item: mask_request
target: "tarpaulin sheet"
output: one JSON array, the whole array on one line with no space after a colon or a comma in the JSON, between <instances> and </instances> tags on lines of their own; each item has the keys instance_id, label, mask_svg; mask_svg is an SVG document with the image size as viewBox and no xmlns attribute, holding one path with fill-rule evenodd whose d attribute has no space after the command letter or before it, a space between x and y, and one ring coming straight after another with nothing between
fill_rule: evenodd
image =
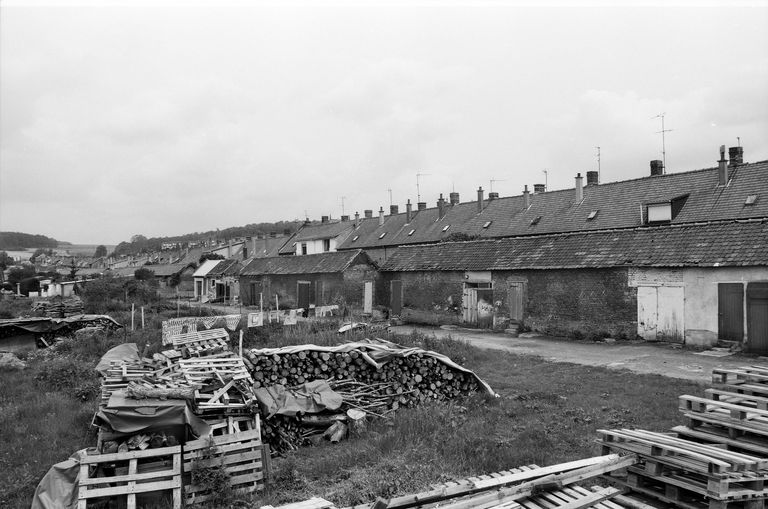
<instances>
[{"instance_id":1,"label":"tarpaulin sheet","mask_svg":"<svg viewBox=\"0 0 768 509\"><path fill-rule=\"evenodd\" d=\"M276 385L264 388L259 388L254 391L257 399L269 418L276 414L291 416L299 414L312 414L321 412L325 410L336 410L342 405L342 396L332 390L324 379L304 383L302 387L297 389L288 389L282 385Z\"/></svg>"},{"instance_id":2,"label":"tarpaulin sheet","mask_svg":"<svg viewBox=\"0 0 768 509\"><path fill-rule=\"evenodd\" d=\"M188 426L196 437L200 437L210 433L210 428L207 423L192 413L187 404L186 400L148 398L137 400L125 397L123 391L119 390L112 394L106 407L100 408L96 416L110 426L114 431L122 433L137 433L172 427L181 427Z\"/></svg>"},{"instance_id":3,"label":"tarpaulin sheet","mask_svg":"<svg viewBox=\"0 0 768 509\"><path fill-rule=\"evenodd\" d=\"M378 370L389 361L394 358L403 358L418 354L434 358L447 366L471 375L476 379L478 383L489 395L496 396L496 394L490 386L472 371L457 364L448 357L433 351L428 351L415 347L404 347L395 343L380 339L357 342L351 342L336 346L319 346L310 344L290 346L278 348L252 349L251 351L254 355L263 356L290 354L305 351L313 351L333 353L343 353L353 351L359 352L364 360Z\"/></svg>"},{"instance_id":4,"label":"tarpaulin sheet","mask_svg":"<svg viewBox=\"0 0 768 509\"><path fill-rule=\"evenodd\" d=\"M83 322L88 323L99 320L105 320L115 327L121 327L123 326L107 315L80 314L71 316L66 318L44 318L46 317L9 319L0 320L0 328L9 328L11 327L34 333L40 333L54 332L66 327Z\"/></svg>"},{"instance_id":5,"label":"tarpaulin sheet","mask_svg":"<svg viewBox=\"0 0 768 509\"><path fill-rule=\"evenodd\" d=\"M80 459L86 454L87 448L75 452L66 460L52 466L39 483L34 493L30 509L73 509L77 507L78 501L78 480L80 468Z\"/></svg>"},{"instance_id":6,"label":"tarpaulin sheet","mask_svg":"<svg viewBox=\"0 0 768 509\"><path fill-rule=\"evenodd\" d=\"M114 347L105 353L101 358L95 369L103 376L106 376L107 371L111 364L115 363L139 361L140 359L137 346L135 343L125 343Z\"/></svg>"}]
</instances>

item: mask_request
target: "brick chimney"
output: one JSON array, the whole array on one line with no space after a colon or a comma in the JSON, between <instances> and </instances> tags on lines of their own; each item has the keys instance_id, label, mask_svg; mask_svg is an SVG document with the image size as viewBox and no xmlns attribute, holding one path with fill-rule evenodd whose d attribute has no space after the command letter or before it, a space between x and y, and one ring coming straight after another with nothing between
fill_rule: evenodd
<instances>
[{"instance_id":1,"label":"brick chimney","mask_svg":"<svg viewBox=\"0 0 768 509\"><path fill-rule=\"evenodd\" d=\"M341 219L340 217L341 222L349 222L350 220L350 216L348 215L341 215Z\"/></svg>"},{"instance_id":2,"label":"brick chimney","mask_svg":"<svg viewBox=\"0 0 768 509\"><path fill-rule=\"evenodd\" d=\"M725 145L720 145L720 157L718 169L718 186L724 186L727 184L728 176L728 162L725 158Z\"/></svg>"},{"instance_id":3,"label":"brick chimney","mask_svg":"<svg viewBox=\"0 0 768 509\"><path fill-rule=\"evenodd\" d=\"M650 172L651 176L656 176L663 175L664 171L663 162L662 160L650 160Z\"/></svg>"},{"instance_id":4,"label":"brick chimney","mask_svg":"<svg viewBox=\"0 0 768 509\"><path fill-rule=\"evenodd\" d=\"M478 213L482 212L483 208L483 191L482 187L479 187L477 191L477 198L478 196L477 207Z\"/></svg>"},{"instance_id":5,"label":"brick chimney","mask_svg":"<svg viewBox=\"0 0 768 509\"><path fill-rule=\"evenodd\" d=\"M390 205L390 215L397 215L399 212L399 206L397 205Z\"/></svg>"},{"instance_id":6,"label":"brick chimney","mask_svg":"<svg viewBox=\"0 0 768 509\"><path fill-rule=\"evenodd\" d=\"M439 219L442 219L445 215L445 203L446 203L443 197L442 193L441 193L438 200L437 199L437 204Z\"/></svg>"},{"instance_id":7,"label":"brick chimney","mask_svg":"<svg viewBox=\"0 0 768 509\"><path fill-rule=\"evenodd\" d=\"M534 184L534 194L538 194L546 192L546 185L544 184Z\"/></svg>"},{"instance_id":8,"label":"brick chimney","mask_svg":"<svg viewBox=\"0 0 768 509\"><path fill-rule=\"evenodd\" d=\"M250 248L249 245L252 241L252 237L248 236L247 236L243 244L242 253L242 259L244 260L248 258L248 253Z\"/></svg>"},{"instance_id":9,"label":"brick chimney","mask_svg":"<svg viewBox=\"0 0 768 509\"><path fill-rule=\"evenodd\" d=\"M229 259L232 257L232 240L230 239L228 239L227 244L227 254L226 258Z\"/></svg>"},{"instance_id":10,"label":"brick chimney","mask_svg":"<svg viewBox=\"0 0 768 509\"><path fill-rule=\"evenodd\" d=\"M426 202L418 202L417 205L417 210L420 211L424 210L428 207L427 206Z\"/></svg>"},{"instance_id":11,"label":"brick chimney","mask_svg":"<svg viewBox=\"0 0 768 509\"><path fill-rule=\"evenodd\" d=\"M328 223L329 221L329 216L325 215L324 215L322 216L321 217L321 223Z\"/></svg>"},{"instance_id":12,"label":"brick chimney","mask_svg":"<svg viewBox=\"0 0 768 509\"><path fill-rule=\"evenodd\" d=\"M254 237L252 237L252 245L251 256L255 257L257 254L257 242L258 236Z\"/></svg>"},{"instance_id":13,"label":"brick chimney","mask_svg":"<svg viewBox=\"0 0 768 509\"><path fill-rule=\"evenodd\" d=\"M406 223L410 223L412 219L412 205L410 201L410 199L408 199L406 205Z\"/></svg>"},{"instance_id":14,"label":"brick chimney","mask_svg":"<svg viewBox=\"0 0 768 509\"><path fill-rule=\"evenodd\" d=\"M743 164L743 147L738 146L736 147L729 147L729 158L730 162L729 163L730 166L737 166Z\"/></svg>"},{"instance_id":15,"label":"brick chimney","mask_svg":"<svg viewBox=\"0 0 768 509\"><path fill-rule=\"evenodd\" d=\"M491 201L499 198L499 193L497 192L489 192L488 196L488 200L489 202Z\"/></svg>"},{"instance_id":16,"label":"brick chimney","mask_svg":"<svg viewBox=\"0 0 768 509\"><path fill-rule=\"evenodd\" d=\"M354 217L354 225L356 229L359 226L360 222L360 217L359 212L356 211Z\"/></svg>"},{"instance_id":17,"label":"brick chimney","mask_svg":"<svg viewBox=\"0 0 768 509\"><path fill-rule=\"evenodd\" d=\"M449 203L452 205L456 205L460 203L460 196L458 192L451 192L449 195Z\"/></svg>"},{"instance_id":18,"label":"brick chimney","mask_svg":"<svg viewBox=\"0 0 768 509\"><path fill-rule=\"evenodd\" d=\"M379 216L379 226L383 225L384 223L384 211L383 207L380 207Z\"/></svg>"},{"instance_id":19,"label":"brick chimney","mask_svg":"<svg viewBox=\"0 0 768 509\"><path fill-rule=\"evenodd\" d=\"M367 218L371 218L373 217L373 213L372 209L368 209L364 210L364 217Z\"/></svg>"},{"instance_id":20,"label":"brick chimney","mask_svg":"<svg viewBox=\"0 0 768 509\"><path fill-rule=\"evenodd\" d=\"M587 186L598 185L599 183L599 173L596 171L587 171L586 176L586 184Z\"/></svg>"},{"instance_id":21,"label":"brick chimney","mask_svg":"<svg viewBox=\"0 0 768 509\"><path fill-rule=\"evenodd\" d=\"M531 203L531 199L527 184L526 186L525 184L523 194L524 204L524 208L527 209L530 207Z\"/></svg>"},{"instance_id":22,"label":"brick chimney","mask_svg":"<svg viewBox=\"0 0 768 509\"><path fill-rule=\"evenodd\" d=\"M583 178L579 172L575 178L575 194L574 198L576 203L581 203L583 200Z\"/></svg>"}]
</instances>

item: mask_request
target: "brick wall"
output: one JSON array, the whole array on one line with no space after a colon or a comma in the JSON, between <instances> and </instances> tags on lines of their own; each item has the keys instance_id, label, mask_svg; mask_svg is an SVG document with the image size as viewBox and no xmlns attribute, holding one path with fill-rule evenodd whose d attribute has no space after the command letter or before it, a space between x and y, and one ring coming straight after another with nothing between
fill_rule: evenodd
<instances>
[{"instance_id":1,"label":"brick wall","mask_svg":"<svg viewBox=\"0 0 768 509\"><path fill-rule=\"evenodd\" d=\"M395 280L401 280L403 287L403 318L414 323L441 324L460 323L462 316L462 293L464 277L464 272L419 272L385 273L378 288L377 298L381 304L390 305L390 281Z\"/></svg>"}]
</instances>

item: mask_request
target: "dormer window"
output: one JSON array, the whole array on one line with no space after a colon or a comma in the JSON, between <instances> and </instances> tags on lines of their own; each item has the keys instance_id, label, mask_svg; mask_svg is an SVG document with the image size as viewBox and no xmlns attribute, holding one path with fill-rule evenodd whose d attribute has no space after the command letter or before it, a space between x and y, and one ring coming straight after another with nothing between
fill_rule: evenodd
<instances>
[{"instance_id":1,"label":"dormer window","mask_svg":"<svg viewBox=\"0 0 768 509\"><path fill-rule=\"evenodd\" d=\"M756 203L758 196L758 195L754 194L756 195L748 195L746 199L744 204L747 205L753 205Z\"/></svg>"},{"instance_id":2,"label":"dormer window","mask_svg":"<svg viewBox=\"0 0 768 509\"><path fill-rule=\"evenodd\" d=\"M530 225L532 226L537 225L540 221L542 217L543 216L537 216L530 221Z\"/></svg>"},{"instance_id":3,"label":"dormer window","mask_svg":"<svg viewBox=\"0 0 768 509\"><path fill-rule=\"evenodd\" d=\"M382 239L386 236L387 232L384 232L379 235L379 239Z\"/></svg>"},{"instance_id":4,"label":"dormer window","mask_svg":"<svg viewBox=\"0 0 768 509\"><path fill-rule=\"evenodd\" d=\"M597 215L599 211L600 210L595 210L591 211L587 218L587 220L594 220Z\"/></svg>"},{"instance_id":5,"label":"dormer window","mask_svg":"<svg viewBox=\"0 0 768 509\"><path fill-rule=\"evenodd\" d=\"M450 225L447 225L442 228L442 232L446 232L450 227Z\"/></svg>"},{"instance_id":6,"label":"dormer window","mask_svg":"<svg viewBox=\"0 0 768 509\"><path fill-rule=\"evenodd\" d=\"M489 228L493 221L488 221L483 224L482 228L485 229Z\"/></svg>"},{"instance_id":7,"label":"dormer window","mask_svg":"<svg viewBox=\"0 0 768 509\"><path fill-rule=\"evenodd\" d=\"M666 202L662 203L649 204L647 208L647 222L652 223L667 222L672 220L672 209L671 202Z\"/></svg>"},{"instance_id":8,"label":"dormer window","mask_svg":"<svg viewBox=\"0 0 768 509\"><path fill-rule=\"evenodd\" d=\"M410 236L411 236L415 233L415 229L411 229L407 235Z\"/></svg>"}]
</instances>

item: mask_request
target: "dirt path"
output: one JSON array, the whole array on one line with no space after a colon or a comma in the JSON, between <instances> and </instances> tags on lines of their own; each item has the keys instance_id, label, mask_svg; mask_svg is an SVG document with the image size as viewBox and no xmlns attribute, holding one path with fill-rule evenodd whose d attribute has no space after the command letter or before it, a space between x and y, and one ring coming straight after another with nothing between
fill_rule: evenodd
<instances>
[{"instance_id":1,"label":"dirt path","mask_svg":"<svg viewBox=\"0 0 768 509\"><path fill-rule=\"evenodd\" d=\"M714 357L697 354L696 351L684 349L667 344L636 342L596 343L580 341L568 341L551 337L528 338L514 338L507 334L465 329L446 330L437 328L404 325L389 328L395 334L409 334L415 330L430 335L465 340L479 348L504 350L523 355L535 355L553 361L631 370L638 373L654 374L709 383L712 369L717 367L730 368L757 364L768 365L768 359L749 354L737 354L724 357Z\"/></svg>"}]
</instances>

